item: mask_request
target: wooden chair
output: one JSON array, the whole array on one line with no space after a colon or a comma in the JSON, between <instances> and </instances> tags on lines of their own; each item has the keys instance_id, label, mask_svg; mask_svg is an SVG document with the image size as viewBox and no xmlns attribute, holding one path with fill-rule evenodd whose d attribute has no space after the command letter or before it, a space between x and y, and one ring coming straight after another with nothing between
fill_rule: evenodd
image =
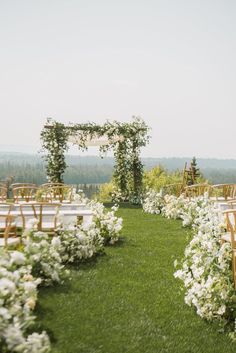
<instances>
[{"instance_id":1,"label":"wooden chair","mask_svg":"<svg viewBox=\"0 0 236 353\"><path fill-rule=\"evenodd\" d=\"M59 225L58 223L58 219L60 207L61 205L58 203L26 203L24 204L20 204L20 211L22 219L22 223L23 231L26 227L27 223L27 221L34 218L38 220L37 229L39 231L44 231L51 234L55 234L57 229Z\"/></svg>"},{"instance_id":2,"label":"wooden chair","mask_svg":"<svg viewBox=\"0 0 236 353\"><path fill-rule=\"evenodd\" d=\"M185 187L185 197L191 198L190 199L195 197L202 196L207 192L210 197L211 191L211 185L207 184L196 184L189 186Z\"/></svg>"},{"instance_id":3,"label":"wooden chair","mask_svg":"<svg viewBox=\"0 0 236 353\"><path fill-rule=\"evenodd\" d=\"M16 245L20 243L20 239L17 235L17 228L15 220L15 216L11 215L11 205L7 205L5 210L4 212L0 212L0 247L8 247L8 245Z\"/></svg>"},{"instance_id":4,"label":"wooden chair","mask_svg":"<svg viewBox=\"0 0 236 353\"><path fill-rule=\"evenodd\" d=\"M73 191L73 187L68 185L63 185L65 184L61 185L45 186L42 188L42 194L41 196L43 201L46 202L52 202L67 203L71 203L72 201Z\"/></svg>"},{"instance_id":5,"label":"wooden chair","mask_svg":"<svg viewBox=\"0 0 236 353\"><path fill-rule=\"evenodd\" d=\"M215 184L217 185L212 185L212 195L215 199L217 201L226 201L230 199L234 199L236 196L236 184Z\"/></svg>"},{"instance_id":6,"label":"wooden chair","mask_svg":"<svg viewBox=\"0 0 236 353\"><path fill-rule=\"evenodd\" d=\"M0 203L5 203L7 199L7 188L3 186L0 186Z\"/></svg>"},{"instance_id":7,"label":"wooden chair","mask_svg":"<svg viewBox=\"0 0 236 353\"><path fill-rule=\"evenodd\" d=\"M227 202L228 208L229 209L236 209L236 199L233 199Z\"/></svg>"},{"instance_id":8,"label":"wooden chair","mask_svg":"<svg viewBox=\"0 0 236 353\"><path fill-rule=\"evenodd\" d=\"M233 277L235 288L236 290L236 209L230 209L223 212L224 216L225 214L226 224L226 228L227 232L222 234L221 237L221 242L222 244L226 242L227 242L231 243L232 251L232 265Z\"/></svg>"},{"instance_id":9,"label":"wooden chair","mask_svg":"<svg viewBox=\"0 0 236 353\"><path fill-rule=\"evenodd\" d=\"M16 187L12 189L14 202L15 203L30 202L35 201L36 194L38 190L38 187L32 186L19 186L21 187Z\"/></svg>"}]
</instances>

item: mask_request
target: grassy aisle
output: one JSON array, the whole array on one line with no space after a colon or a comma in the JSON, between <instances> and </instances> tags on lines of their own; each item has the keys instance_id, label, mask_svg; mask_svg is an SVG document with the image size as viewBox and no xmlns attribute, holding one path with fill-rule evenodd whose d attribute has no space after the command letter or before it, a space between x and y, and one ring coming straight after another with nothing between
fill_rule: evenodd
<instances>
[{"instance_id":1,"label":"grassy aisle","mask_svg":"<svg viewBox=\"0 0 236 353\"><path fill-rule=\"evenodd\" d=\"M127 208L119 211L124 220L123 242L117 246L106 248L106 255L99 257L88 264L81 265L79 270L72 270L72 281L62 286L44 289L40 293L38 313L42 327L50 333L54 353L157 353L161 352L174 353L222 353L235 352L236 346L226 336L217 332L216 327L205 322L196 315L193 310L184 304L183 295L179 290L179 283L173 276L173 262L175 258L182 256L186 241L186 231L182 229L181 222L167 220L159 216L144 215L140 209L131 209Z\"/></svg>"}]
</instances>

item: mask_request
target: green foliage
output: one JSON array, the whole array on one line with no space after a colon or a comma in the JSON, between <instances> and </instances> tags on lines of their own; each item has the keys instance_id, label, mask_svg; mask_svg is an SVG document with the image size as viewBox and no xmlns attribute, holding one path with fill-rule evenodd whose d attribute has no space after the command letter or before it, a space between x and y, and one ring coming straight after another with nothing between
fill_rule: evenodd
<instances>
[{"instance_id":1,"label":"green foliage","mask_svg":"<svg viewBox=\"0 0 236 353\"><path fill-rule=\"evenodd\" d=\"M112 194L114 191L115 186L113 182L112 181L108 183L106 183L101 185L99 189L99 193L96 196L99 202L111 202L112 200Z\"/></svg>"},{"instance_id":2,"label":"green foliage","mask_svg":"<svg viewBox=\"0 0 236 353\"><path fill-rule=\"evenodd\" d=\"M42 146L43 150L48 152L44 157L47 163L46 169L49 182L63 182L63 175L65 170L67 166L65 159L65 153L68 149L67 143L69 135L69 130L65 129L63 124L57 122L53 122L48 118L48 124L52 122L51 126L42 130L41 135Z\"/></svg>"},{"instance_id":3,"label":"green foliage","mask_svg":"<svg viewBox=\"0 0 236 353\"><path fill-rule=\"evenodd\" d=\"M143 181L146 188L150 188L159 191L163 186L171 184L180 183L182 182L182 175L180 171L170 172L163 168L162 166L158 165L151 170L144 173L144 177Z\"/></svg>"}]
</instances>

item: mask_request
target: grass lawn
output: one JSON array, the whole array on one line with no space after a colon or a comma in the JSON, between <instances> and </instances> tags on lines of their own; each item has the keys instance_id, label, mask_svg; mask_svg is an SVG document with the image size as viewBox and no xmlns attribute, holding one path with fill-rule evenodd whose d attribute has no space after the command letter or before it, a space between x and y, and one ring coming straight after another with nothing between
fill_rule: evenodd
<instances>
[{"instance_id":1,"label":"grass lawn","mask_svg":"<svg viewBox=\"0 0 236 353\"><path fill-rule=\"evenodd\" d=\"M232 343L227 336L218 332L216 325L207 323L195 314L194 310L184 304L183 294L180 290L180 283L173 276L174 269L173 264L174 259L182 257L186 242L187 231L182 228L180 221L168 220L159 216L144 214L141 209L133 208L121 208L118 214L124 218L123 240L115 246L107 247L104 254L89 262L72 269L72 280L61 286L40 289L37 314L40 327L47 330L51 339L53 353L185 353L219 353L236 352L236 343Z\"/></svg>"}]
</instances>

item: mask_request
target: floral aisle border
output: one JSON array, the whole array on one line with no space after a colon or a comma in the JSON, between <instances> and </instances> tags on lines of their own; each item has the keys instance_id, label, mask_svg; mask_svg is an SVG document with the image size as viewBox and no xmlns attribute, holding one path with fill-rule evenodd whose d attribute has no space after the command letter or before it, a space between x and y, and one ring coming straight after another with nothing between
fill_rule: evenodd
<instances>
[{"instance_id":1,"label":"floral aisle border","mask_svg":"<svg viewBox=\"0 0 236 353\"><path fill-rule=\"evenodd\" d=\"M45 233L36 231L35 227L37 220L32 220L28 222L27 227L22 237L23 245L18 251L9 251L5 249L0 250L0 352L11 353L46 353L50 352L50 342L46 332L28 334L28 329L32 330L34 324L35 318L33 314L37 299L37 289L39 285L50 285L63 282L68 277L69 273L65 266L67 263L72 264L91 257L103 251L104 247L107 243L112 244L118 240L120 232L122 228L122 219L115 216L116 206L110 211L105 210L103 205L94 201L90 201L81 194L74 194L74 202L82 202L87 204L93 211L94 216L91 224L79 226L72 231L70 230L72 225L68 224L67 229L62 228L57 231L59 235L52 238Z\"/></svg>"},{"instance_id":2,"label":"floral aisle border","mask_svg":"<svg viewBox=\"0 0 236 353\"><path fill-rule=\"evenodd\" d=\"M108 140L108 143L100 147L100 152L103 153L113 148L115 160L115 164L113 177L117 188L117 192L120 193L123 200L129 200L134 203L139 203L142 190L143 166L140 156L140 149L145 146L149 142L148 127L144 121L138 117L133 117L132 123L121 123L117 121L111 122L107 121L104 125L98 125L94 123L78 124L70 124L67 126L49 118L41 133L41 138L43 151L46 152L45 159L47 163L47 175L50 182L63 182L63 174L66 168L65 153L68 149L69 137L74 136L79 141L78 148L82 150L87 149L85 141L106 136Z\"/></svg>"},{"instance_id":3,"label":"floral aisle border","mask_svg":"<svg viewBox=\"0 0 236 353\"><path fill-rule=\"evenodd\" d=\"M230 243L221 244L221 234L227 229L221 211L210 201L207 194L190 200L185 198L182 194L179 198L170 194L164 197L159 193L150 189L147 193L143 203L143 210L148 213L155 214L159 214L170 219L181 219L184 227L189 226L193 230L190 241L186 247L183 259L175 262L176 271L173 275L182 281L182 286L185 293L185 301L187 305L195 307L197 314L203 318L210 321L216 319L229 334L232 339L236 341L236 296L234 286L232 271L232 249Z\"/></svg>"}]
</instances>

